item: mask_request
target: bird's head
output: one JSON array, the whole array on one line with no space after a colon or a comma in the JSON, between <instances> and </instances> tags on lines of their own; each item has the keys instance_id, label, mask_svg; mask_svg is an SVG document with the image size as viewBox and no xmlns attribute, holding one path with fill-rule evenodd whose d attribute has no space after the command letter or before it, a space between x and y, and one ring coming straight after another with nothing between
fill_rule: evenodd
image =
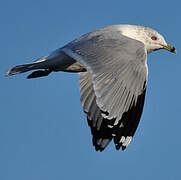
<instances>
[{"instance_id":1,"label":"bird's head","mask_svg":"<svg viewBox=\"0 0 181 180\"><path fill-rule=\"evenodd\" d=\"M144 43L148 53L161 49L165 49L171 52L176 53L176 51L175 47L170 45L171 44L167 44L163 36L156 31L150 28L141 26L129 25L123 25L121 29L123 35L125 35L131 38L135 39Z\"/></svg>"}]
</instances>

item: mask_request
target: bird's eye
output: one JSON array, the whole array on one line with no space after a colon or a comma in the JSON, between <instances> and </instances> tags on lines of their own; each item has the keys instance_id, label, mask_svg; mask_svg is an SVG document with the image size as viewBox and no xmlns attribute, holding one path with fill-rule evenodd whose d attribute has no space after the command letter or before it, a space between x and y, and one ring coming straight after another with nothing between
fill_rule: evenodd
<instances>
[{"instance_id":1,"label":"bird's eye","mask_svg":"<svg viewBox=\"0 0 181 180\"><path fill-rule=\"evenodd\" d=\"M157 40L157 37L156 36L152 36L151 39L153 40Z\"/></svg>"}]
</instances>

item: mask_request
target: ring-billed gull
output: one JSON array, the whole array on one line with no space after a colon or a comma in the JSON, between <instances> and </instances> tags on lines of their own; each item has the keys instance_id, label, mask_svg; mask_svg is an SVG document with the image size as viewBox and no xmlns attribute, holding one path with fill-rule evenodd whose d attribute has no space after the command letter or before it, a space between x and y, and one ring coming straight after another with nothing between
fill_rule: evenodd
<instances>
[{"instance_id":1,"label":"ring-billed gull","mask_svg":"<svg viewBox=\"0 0 181 180\"><path fill-rule=\"evenodd\" d=\"M80 85L81 103L87 118L88 124L91 129L93 145L94 145L96 150L103 151L113 138L116 149L120 149L121 146L123 151L128 145L132 139L139 123L143 108L146 90L148 73L147 60L147 53L161 49L165 49L176 54L176 51L174 47L166 43L162 35L150 28L133 25L114 25L99 29L84 35L77 39L32 63L16 66L8 70L7 75L12 75L34 70L38 70L31 73L27 78L35 78L48 75L52 72L55 71L78 72L80 76Z\"/></svg>"}]
</instances>

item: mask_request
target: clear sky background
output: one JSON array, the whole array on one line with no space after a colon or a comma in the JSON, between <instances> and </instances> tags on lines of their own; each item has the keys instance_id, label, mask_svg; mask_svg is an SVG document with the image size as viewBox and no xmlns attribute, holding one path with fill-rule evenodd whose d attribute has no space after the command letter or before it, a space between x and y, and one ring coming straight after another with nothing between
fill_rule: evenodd
<instances>
[{"instance_id":1,"label":"clear sky background","mask_svg":"<svg viewBox=\"0 0 181 180\"><path fill-rule=\"evenodd\" d=\"M180 82L181 72L181 38L180 34L181 28L181 4L179 0L174 1L142 0L138 1L75 0L53 0L49 1L41 0L32 1L18 0L2 0L0 4L0 79L1 86L0 102L0 180L69 180L78 179L95 180L99 179L106 180L114 179L135 180L145 180L161 179L168 180L181 179L181 143L180 139L181 135L181 86ZM104 152L96 152L92 145L90 132L79 101L78 74L58 72L44 78L29 80L25 78L27 74L10 77L4 77L5 72L8 68L18 64L28 63L64 45L79 36L95 29L112 24L137 24L151 27L163 34L168 42L176 47L178 54L173 54L163 50L152 53L148 56L149 72L149 79L143 115L133 141L124 152L116 151L112 142Z\"/></svg>"}]
</instances>

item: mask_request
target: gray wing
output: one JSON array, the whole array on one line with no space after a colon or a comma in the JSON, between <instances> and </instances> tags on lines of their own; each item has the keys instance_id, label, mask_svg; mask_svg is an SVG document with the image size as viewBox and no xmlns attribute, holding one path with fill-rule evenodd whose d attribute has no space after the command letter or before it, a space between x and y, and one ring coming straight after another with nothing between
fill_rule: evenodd
<instances>
[{"instance_id":1,"label":"gray wing","mask_svg":"<svg viewBox=\"0 0 181 180\"><path fill-rule=\"evenodd\" d=\"M100 109L97 105L96 102L96 98L92 83L91 74L88 72L83 72L79 73L80 78L79 82L80 84L80 88L81 104L87 117L87 121L89 126L90 126L92 135L93 135L92 141L94 146L95 146L96 150L98 150L102 151L109 143L112 139L112 131L108 128L107 124L105 127L104 121L105 121L102 115L102 113Z\"/></svg>"},{"instance_id":2,"label":"gray wing","mask_svg":"<svg viewBox=\"0 0 181 180\"><path fill-rule=\"evenodd\" d=\"M146 50L143 43L140 42L121 35L119 31L105 31L86 35L70 43L61 49L66 54L81 63L88 71L91 75L91 79L87 80L87 82L92 82L92 88L88 87L87 91L91 91L94 97L84 97L82 99L93 98L92 102L97 110L96 112L90 109L87 110L91 114L99 113L98 116L102 118L99 123L101 124L100 129L105 132L98 137L96 143L99 144L102 139L113 139L118 150L122 145L122 149L125 149L130 142L134 134L140 119L143 107L146 88L146 84L148 72L146 58ZM106 131L102 130L106 128ZM106 134L109 137L105 137Z\"/></svg>"}]
</instances>

